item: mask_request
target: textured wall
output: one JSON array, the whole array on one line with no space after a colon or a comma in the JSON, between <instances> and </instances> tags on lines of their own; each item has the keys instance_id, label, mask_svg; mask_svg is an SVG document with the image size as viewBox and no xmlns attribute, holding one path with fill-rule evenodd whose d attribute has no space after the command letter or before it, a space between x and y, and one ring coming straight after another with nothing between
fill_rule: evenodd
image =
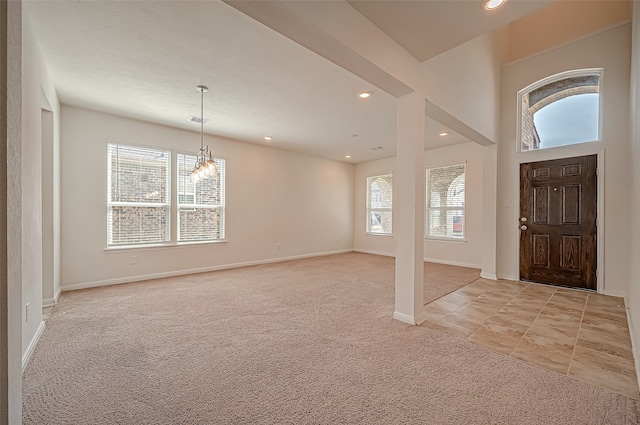
<instances>
[{"instance_id":1,"label":"textured wall","mask_svg":"<svg viewBox=\"0 0 640 425\"><path fill-rule=\"evenodd\" d=\"M7 181L6 190L3 194L6 200L6 276L3 276L3 296L2 315L7 319L2 321L2 344L0 355L2 362L2 396L1 423L20 423L22 404L21 348L22 334L22 210L21 181L22 107L22 3L19 1L3 2L2 7L5 13L3 17L2 38L7 44L3 53L6 65L6 72L0 82L6 89L2 98L6 105L6 141L6 167Z\"/></svg>"},{"instance_id":2,"label":"textured wall","mask_svg":"<svg viewBox=\"0 0 640 425\"><path fill-rule=\"evenodd\" d=\"M640 227L637 222L640 215L640 2L634 1L634 9L632 47L631 92L631 113L632 123L631 144L632 182L630 191L631 195L632 209L631 235L630 273L629 288L626 303L629 308L630 328L634 350L634 355L637 367L640 359L640 264L637 260L640 256Z\"/></svg>"},{"instance_id":3,"label":"textured wall","mask_svg":"<svg viewBox=\"0 0 640 425\"><path fill-rule=\"evenodd\" d=\"M497 272L499 277L518 280L519 232L517 226L519 203L517 196L519 188L518 163L602 153L604 167L599 178L604 185L601 224L605 236L600 240L604 245L604 251L599 253L604 269L604 292L611 295L624 295L627 289L629 256L629 197L628 182L631 175L628 164L629 142L629 103L630 25L624 25L571 44L523 60L502 69L501 133L498 152ZM604 68L601 86L601 141L534 151L516 153L517 99L518 91L544 78L566 71L590 68Z\"/></svg>"},{"instance_id":4,"label":"textured wall","mask_svg":"<svg viewBox=\"0 0 640 425\"><path fill-rule=\"evenodd\" d=\"M481 268L482 263L483 239L483 155L485 148L474 143L467 143L425 151L424 161L426 168L467 163L466 176L465 241L446 241L424 240L424 255L427 260L437 262ZM388 255L395 255L394 240L392 236L366 234L366 178L375 175L385 174L393 172L395 168L395 157L381 160L363 163L356 165L355 184L355 191L354 241L356 250L378 253Z\"/></svg>"},{"instance_id":5,"label":"textured wall","mask_svg":"<svg viewBox=\"0 0 640 425\"><path fill-rule=\"evenodd\" d=\"M225 226L227 243L220 243L127 250L105 250L107 238L106 211L107 140L128 144L174 149L178 152L193 153L199 148L199 137L196 133L67 106L62 111L62 189L62 286L82 284L111 283L125 279L244 263L352 249L353 245L353 165L256 145L204 135L215 155L226 160ZM93 158L96 162L88 162L85 158Z\"/></svg>"}]
</instances>

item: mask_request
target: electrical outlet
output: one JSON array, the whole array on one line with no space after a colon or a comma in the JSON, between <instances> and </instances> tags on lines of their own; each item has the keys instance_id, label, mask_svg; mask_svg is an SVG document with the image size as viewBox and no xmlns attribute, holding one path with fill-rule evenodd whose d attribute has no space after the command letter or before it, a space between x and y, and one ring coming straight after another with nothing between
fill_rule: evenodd
<instances>
[{"instance_id":1,"label":"electrical outlet","mask_svg":"<svg viewBox=\"0 0 640 425\"><path fill-rule=\"evenodd\" d=\"M29 321L30 313L30 303L26 303L25 310L25 321L27 322Z\"/></svg>"},{"instance_id":2,"label":"electrical outlet","mask_svg":"<svg viewBox=\"0 0 640 425\"><path fill-rule=\"evenodd\" d=\"M137 256L135 255L131 255L130 260L130 264L133 265L137 264Z\"/></svg>"},{"instance_id":3,"label":"electrical outlet","mask_svg":"<svg viewBox=\"0 0 640 425\"><path fill-rule=\"evenodd\" d=\"M279 243L276 244L276 249L279 250L281 249L281 244Z\"/></svg>"},{"instance_id":4,"label":"electrical outlet","mask_svg":"<svg viewBox=\"0 0 640 425\"><path fill-rule=\"evenodd\" d=\"M336 241L336 245L339 245L340 243L340 238L337 238Z\"/></svg>"}]
</instances>

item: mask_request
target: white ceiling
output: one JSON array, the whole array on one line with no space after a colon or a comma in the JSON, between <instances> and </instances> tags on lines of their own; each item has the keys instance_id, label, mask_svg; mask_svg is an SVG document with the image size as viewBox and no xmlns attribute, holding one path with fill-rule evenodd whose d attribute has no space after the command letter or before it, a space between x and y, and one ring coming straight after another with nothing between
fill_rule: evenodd
<instances>
[{"instance_id":1,"label":"white ceiling","mask_svg":"<svg viewBox=\"0 0 640 425\"><path fill-rule=\"evenodd\" d=\"M204 132L265 145L264 136L273 136L269 145L342 161L361 162L395 155L395 98L225 4L213 1L27 1L27 11L62 103L197 131L199 124L189 122L189 117L200 114L200 97L194 86L201 84L208 85L209 91L205 96L205 118L211 119ZM425 149L469 141L428 118ZM357 3L356 7L365 9L375 23L373 5ZM373 91L373 96L367 100L358 99L357 93L364 90ZM437 136L442 131L450 131L446 138ZM443 37L435 37L432 44L438 44ZM439 3L473 3L448 1Z\"/></svg>"},{"instance_id":2,"label":"white ceiling","mask_svg":"<svg viewBox=\"0 0 640 425\"><path fill-rule=\"evenodd\" d=\"M495 29L553 2L555 0L510 0L498 9L489 13L484 8L484 0L433 0L423 1L381 0L374 1L358 0L348 0L350 4L364 16L372 22L421 62L446 51L465 42Z\"/></svg>"}]
</instances>

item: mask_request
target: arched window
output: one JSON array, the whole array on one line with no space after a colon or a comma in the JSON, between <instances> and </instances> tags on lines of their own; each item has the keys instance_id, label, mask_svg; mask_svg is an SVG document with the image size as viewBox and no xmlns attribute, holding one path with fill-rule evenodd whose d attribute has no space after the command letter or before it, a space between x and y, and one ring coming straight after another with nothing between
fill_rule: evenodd
<instances>
[{"instance_id":1,"label":"arched window","mask_svg":"<svg viewBox=\"0 0 640 425\"><path fill-rule=\"evenodd\" d=\"M568 72L544 79L526 88L518 93L520 108L520 130L519 145L521 151L526 151L595 141L599 140L599 122L600 82L602 70L581 70Z\"/></svg>"},{"instance_id":2,"label":"arched window","mask_svg":"<svg viewBox=\"0 0 640 425\"><path fill-rule=\"evenodd\" d=\"M430 238L459 240L464 238L465 229L464 225L465 209L465 184L466 164L460 164L451 166L426 169L426 208L425 217L426 221L425 230L425 237Z\"/></svg>"},{"instance_id":3,"label":"arched window","mask_svg":"<svg viewBox=\"0 0 640 425\"><path fill-rule=\"evenodd\" d=\"M367 177L367 221L366 232L373 234L392 234L393 175L390 174L386 175Z\"/></svg>"}]
</instances>

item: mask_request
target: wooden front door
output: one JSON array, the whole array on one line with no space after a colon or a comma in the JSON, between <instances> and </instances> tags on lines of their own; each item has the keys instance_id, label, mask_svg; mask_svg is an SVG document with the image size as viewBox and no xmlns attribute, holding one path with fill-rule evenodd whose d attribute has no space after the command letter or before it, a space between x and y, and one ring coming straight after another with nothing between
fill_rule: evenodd
<instances>
[{"instance_id":1,"label":"wooden front door","mask_svg":"<svg viewBox=\"0 0 640 425\"><path fill-rule=\"evenodd\" d=\"M596 220L597 156L590 156L521 164L520 169L520 219L518 225L520 229L520 280L596 290Z\"/></svg>"}]
</instances>

